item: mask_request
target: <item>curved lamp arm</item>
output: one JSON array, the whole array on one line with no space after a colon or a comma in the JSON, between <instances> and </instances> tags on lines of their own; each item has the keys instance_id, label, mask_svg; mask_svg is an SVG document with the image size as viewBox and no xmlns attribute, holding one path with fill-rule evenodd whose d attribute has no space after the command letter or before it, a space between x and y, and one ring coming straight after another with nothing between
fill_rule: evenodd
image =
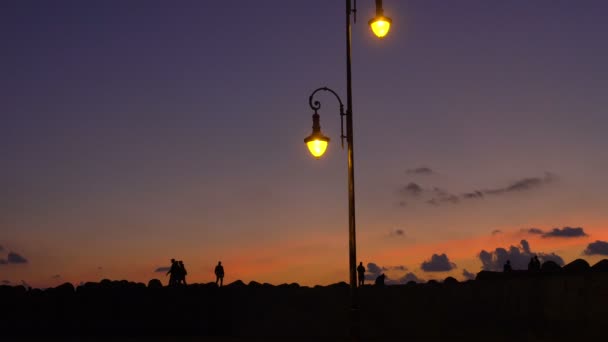
<instances>
[{"instance_id":1,"label":"curved lamp arm","mask_svg":"<svg viewBox=\"0 0 608 342\"><path fill-rule=\"evenodd\" d=\"M335 91L327 87L322 87L313 91L309 97L309 105L315 112L317 115L317 111L321 108L321 104L319 100L314 100L314 96L320 91L324 91L329 92L335 96L339 103L340 108L341 132L341 144L344 149L344 139L348 137L344 133L344 126L343 117L348 115L344 110L344 105L339 96Z\"/></svg>"}]
</instances>

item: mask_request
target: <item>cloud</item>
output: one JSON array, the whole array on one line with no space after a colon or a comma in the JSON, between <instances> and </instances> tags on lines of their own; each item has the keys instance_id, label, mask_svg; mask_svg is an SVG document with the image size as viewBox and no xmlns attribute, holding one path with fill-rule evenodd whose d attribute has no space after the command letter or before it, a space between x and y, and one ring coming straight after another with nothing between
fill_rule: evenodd
<instances>
[{"instance_id":1,"label":"cloud","mask_svg":"<svg viewBox=\"0 0 608 342\"><path fill-rule=\"evenodd\" d=\"M416 183L412 182L400 189L401 193L407 196L424 200L428 205L438 206L442 204L457 204L469 200L481 200L493 196L497 196L512 193L518 193L525 192L539 188L555 181L556 176L551 173L546 173L541 177L528 177L517 180L503 187L475 190L470 191L459 194L454 194L437 187L429 188L425 189Z\"/></svg>"},{"instance_id":2,"label":"cloud","mask_svg":"<svg viewBox=\"0 0 608 342\"><path fill-rule=\"evenodd\" d=\"M434 174L434 171L428 167L417 167L419 168L415 168L406 170L406 173L412 175L430 175Z\"/></svg>"},{"instance_id":3,"label":"cloud","mask_svg":"<svg viewBox=\"0 0 608 342\"><path fill-rule=\"evenodd\" d=\"M544 238L550 238L554 237L569 238L583 237L587 236L582 227L564 227L562 228L555 228L548 232L543 233L542 236Z\"/></svg>"},{"instance_id":4,"label":"cloud","mask_svg":"<svg viewBox=\"0 0 608 342\"><path fill-rule=\"evenodd\" d=\"M395 266L384 266L382 267L382 271L386 272L389 271L406 271L408 270L406 266L402 265L399 265Z\"/></svg>"},{"instance_id":5,"label":"cloud","mask_svg":"<svg viewBox=\"0 0 608 342\"><path fill-rule=\"evenodd\" d=\"M409 281L413 281L417 283L421 283L425 281L424 280L417 277L414 273L410 272L398 279L398 282L402 284L405 284L409 282Z\"/></svg>"},{"instance_id":6,"label":"cloud","mask_svg":"<svg viewBox=\"0 0 608 342\"><path fill-rule=\"evenodd\" d=\"M402 237L406 234L405 233L403 229L394 229L396 230L392 230L389 234L389 236L394 237Z\"/></svg>"},{"instance_id":7,"label":"cloud","mask_svg":"<svg viewBox=\"0 0 608 342\"><path fill-rule=\"evenodd\" d=\"M538 188L555 180L555 176L551 173L545 173L544 177L530 177L521 179L514 182L505 187L492 189L483 190L482 192L485 194L497 195L501 194L526 191Z\"/></svg>"},{"instance_id":8,"label":"cloud","mask_svg":"<svg viewBox=\"0 0 608 342\"><path fill-rule=\"evenodd\" d=\"M22 256L16 253L12 252L11 251L8 255L7 260L9 264L27 264L28 262L28 260Z\"/></svg>"},{"instance_id":9,"label":"cloud","mask_svg":"<svg viewBox=\"0 0 608 342\"><path fill-rule=\"evenodd\" d=\"M421 265L421 269L426 272L442 272L449 271L456 268L456 264L449 261L447 256L445 253L440 255L438 254L433 254L430 260L424 261Z\"/></svg>"},{"instance_id":10,"label":"cloud","mask_svg":"<svg viewBox=\"0 0 608 342\"><path fill-rule=\"evenodd\" d=\"M156 268L154 272L163 273L165 273L169 271L170 269L170 267L160 267Z\"/></svg>"},{"instance_id":11,"label":"cloud","mask_svg":"<svg viewBox=\"0 0 608 342\"><path fill-rule=\"evenodd\" d=\"M3 280L0 282L4 285L8 285L11 284L11 281L7 280Z\"/></svg>"},{"instance_id":12,"label":"cloud","mask_svg":"<svg viewBox=\"0 0 608 342\"><path fill-rule=\"evenodd\" d=\"M491 234L494 235L501 234L502 232L501 230L497 229L495 230L493 230Z\"/></svg>"},{"instance_id":13,"label":"cloud","mask_svg":"<svg viewBox=\"0 0 608 342\"><path fill-rule=\"evenodd\" d=\"M365 280L373 281L379 276L385 272L393 271L408 271L407 267L403 265L389 266L380 266L375 263L371 262L367 264L365 276ZM397 284L397 281L391 279L387 276L385 280L387 284Z\"/></svg>"},{"instance_id":14,"label":"cloud","mask_svg":"<svg viewBox=\"0 0 608 342\"><path fill-rule=\"evenodd\" d=\"M480 199L484 197L484 194L480 191L474 191L472 192L464 193L462 196L463 199Z\"/></svg>"},{"instance_id":15,"label":"cloud","mask_svg":"<svg viewBox=\"0 0 608 342\"><path fill-rule=\"evenodd\" d=\"M379 266L375 263L372 262L368 263L366 268L365 279L368 280L374 280L380 275L384 272L383 271L382 267Z\"/></svg>"},{"instance_id":16,"label":"cloud","mask_svg":"<svg viewBox=\"0 0 608 342\"><path fill-rule=\"evenodd\" d=\"M561 238L570 238L583 237L588 236L584 231L584 229L580 227L564 227L562 228L554 228L549 231L544 231L538 228L527 228L521 229L521 232L529 234L537 235L541 235L541 237L546 238L560 237Z\"/></svg>"},{"instance_id":17,"label":"cloud","mask_svg":"<svg viewBox=\"0 0 608 342\"><path fill-rule=\"evenodd\" d=\"M1 244L0 246L0 252L3 252L4 250L4 248Z\"/></svg>"},{"instance_id":18,"label":"cloud","mask_svg":"<svg viewBox=\"0 0 608 342\"><path fill-rule=\"evenodd\" d=\"M369 281L373 281L379 276L385 272L397 272L399 271L404 272L408 270L407 266L402 265L390 266L380 266L375 263L371 262L367 264L365 279ZM385 275L385 284L390 285L404 284L412 280L418 282L424 282L424 280L420 279L414 273L410 272L400 277L395 278L391 277Z\"/></svg>"},{"instance_id":19,"label":"cloud","mask_svg":"<svg viewBox=\"0 0 608 342\"><path fill-rule=\"evenodd\" d=\"M474 280L476 278L476 274L470 272L465 269L463 269L463 273L462 273L465 280Z\"/></svg>"},{"instance_id":20,"label":"cloud","mask_svg":"<svg viewBox=\"0 0 608 342\"><path fill-rule=\"evenodd\" d=\"M544 233L541 229L537 228L530 228L526 229L522 229L522 233L523 232L530 234L537 234L539 235Z\"/></svg>"},{"instance_id":21,"label":"cloud","mask_svg":"<svg viewBox=\"0 0 608 342\"><path fill-rule=\"evenodd\" d=\"M598 240L594 242L589 244L588 245L586 249L582 252L586 255L608 255L608 242Z\"/></svg>"},{"instance_id":22,"label":"cloud","mask_svg":"<svg viewBox=\"0 0 608 342\"><path fill-rule=\"evenodd\" d=\"M459 196L457 196L435 186L430 192L433 197L425 203L436 206L445 203L450 203L455 204L460 202Z\"/></svg>"},{"instance_id":23,"label":"cloud","mask_svg":"<svg viewBox=\"0 0 608 342\"><path fill-rule=\"evenodd\" d=\"M401 193L406 194L404 195L415 197L420 196L423 192L424 191L422 187L416 183L412 182L409 183L409 184L405 186L401 189Z\"/></svg>"},{"instance_id":24,"label":"cloud","mask_svg":"<svg viewBox=\"0 0 608 342\"><path fill-rule=\"evenodd\" d=\"M0 259L0 265L7 265L8 263L9 262L5 259Z\"/></svg>"},{"instance_id":25,"label":"cloud","mask_svg":"<svg viewBox=\"0 0 608 342\"><path fill-rule=\"evenodd\" d=\"M526 269L531 258L536 254L542 262L549 261L554 261L560 266L564 265L563 259L558 255L554 253L533 253L527 240L521 240L520 246L510 246L508 249L499 247L490 252L483 250L477 255L482 263L482 269L489 271L502 271L503 267L507 260L510 260L513 269L517 270L518 269L522 270Z\"/></svg>"},{"instance_id":26,"label":"cloud","mask_svg":"<svg viewBox=\"0 0 608 342\"><path fill-rule=\"evenodd\" d=\"M55 275L54 275L50 278L55 279L60 279L61 277L61 275L57 274Z\"/></svg>"}]
</instances>

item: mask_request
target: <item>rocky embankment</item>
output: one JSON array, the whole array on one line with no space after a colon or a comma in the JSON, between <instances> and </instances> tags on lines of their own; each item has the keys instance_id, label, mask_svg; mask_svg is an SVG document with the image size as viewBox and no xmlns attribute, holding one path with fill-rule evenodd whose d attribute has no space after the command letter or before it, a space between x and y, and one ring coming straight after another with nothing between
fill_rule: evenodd
<instances>
[{"instance_id":1,"label":"rocky embankment","mask_svg":"<svg viewBox=\"0 0 608 342\"><path fill-rule=\"evenodd\" d=\"M70 283L44 290L0 286L0 336L80 337L85 336L222 336L277 340L299 338L318 340L343 340L348 334L349 285L342 283L327 286L305 287L294 284L278 285L235 282L221 288L213 284L196 284L178 288L162 287L159 280L152 280L149 284L104 280L98 283L87 283L74 289ZM448 277L444 282L412 283L390 286L365 286L359 290L361 336L370 340L421 340L451 339L474 340L490 338L502 340L581 340L585 338L601 338L605 333L608 320L608 258L591 267L581 259L561 268L555 264L544 264L540 272L514 271L510 273L480 272L476 280L460 282Z\"/></svg>"}]
</instances>

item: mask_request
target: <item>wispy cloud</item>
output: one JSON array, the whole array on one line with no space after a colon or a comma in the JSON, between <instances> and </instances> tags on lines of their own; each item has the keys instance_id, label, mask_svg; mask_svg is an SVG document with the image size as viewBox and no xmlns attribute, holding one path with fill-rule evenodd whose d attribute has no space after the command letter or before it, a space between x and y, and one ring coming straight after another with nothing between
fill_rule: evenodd
<instances>
[{"instance_id":1,"label":"wispy cloud","mask_svg":"<svg viewBox=\"0 0 608 342\"><path fill-rule=\"evenodd\" d=\"M400 192L405 195L411 197L415 197L419 196L423 193L424 189L418 184L414 182L410 182L410 183L400 189Z\"/></svg>"},{"instance_id":2,"label":"wispy cloud","mask_svg":"<svg viewBox=\"0 0 608 342\"><path fill-rule=\"evenodd\" d=\"M384 266L382 267L382 271L406 271L408 270L406 266L402 265L399 265L395 266Z\"/></svg>"},{"instance_id":3,"label":"wispy cloud","mask_svg":"<svg viewBox=\"0 0 608 342\"><path fill-rule=\"evenodd\" d=\"M546 185L552 183L557 179L554 174L547 172L543 177L528 177L516 180L502 187L490 188L474 190L458 194L452 193L444 189L437 187L424 187L416 182L411 182L399 189L400 194L411 199L422 200L429 205L438 206L444 204L456 204L470 200L481 200L486 198L514 193L522 193L534 190Z\"/></svg>"},{"instance_id":4,"label":"wispy cloud","mask_svg":"<svg viewBox=\"0 0 608 342\"><path fill-rule=\"evenodd\" d=\"M546 172L544 177L530 177L521 179L514 182L504 187L484 190L482 192L485 194L497 195L506 193L521 192L530 190L538 188L544 185L553 182L556 178L554 174Z\"/></svg>"},{"instance_id":5,"label":"wispy cloud","mask_svg":"<svg viewBox=\"0 0 608 342\"><path fill-rule=\"evenodd\" d=\"M493 235L497 235L502 233L502 231L498 229L494 230L493 230L491 234Z\"/></svg>"},{"instance_id":6,"label":"wispy cloud","mask_svg":"<svg viewBox=\"0 0 608 342\"><path fill-rule=\"evenodd\" d=\"M435 173L431 168L427 167L419 167L415 168L406 170L406 173L410 175L431 175Z\"/></svg>"},{"instance_id":7,"label":"wispy cloud","mask_svg":"<svg viewBox=\"0 0 608 342\"><path fill-rule=\"evenodd\" d=\"M161 273L165 273L169 271L170 269L170 267L159 267L155 269L154 272Z\"/></svg>"},{"instance_id":8,"label":"wispy cloud","mask_svg":"<svg viewBox=\"0 0 608 342\"><path fill-rule=\"evenodd\" d=\"M528 228L526 229L522 229L522 233L523 232L530 234L534 234L541 235L544 233L543 230L542 230L538 228Z\"/></svg>"}]
</instances>

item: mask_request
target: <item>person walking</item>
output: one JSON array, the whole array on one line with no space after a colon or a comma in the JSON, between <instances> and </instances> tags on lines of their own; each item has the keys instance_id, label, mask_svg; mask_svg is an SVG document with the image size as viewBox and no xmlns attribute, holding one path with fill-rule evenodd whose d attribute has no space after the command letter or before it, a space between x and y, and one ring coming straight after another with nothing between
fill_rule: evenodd
<instances>
[{"instance_id":1,"label":"person walking","mask_svg":"<svg viewBox=\"0 0 608 342\"><path fill-rule=\"evenodd\" d=\"M218 281L220 287L223 286L224 270L223 266L222 265L220 260L215 268L216 281L216 285L218 285Z\"/></svg>"},{"instance_id":2,"label":"person walking","mask_svg":"<svg viewBox=\"0 0 608 342\"><path fill-rule=\"evenodd\" d=\"M365 275L366 270L361 261L360 263L356 270L357 270L358 276L358 282L359 286L363 286L364 285Z\"/></svg>"}]
</instances>

